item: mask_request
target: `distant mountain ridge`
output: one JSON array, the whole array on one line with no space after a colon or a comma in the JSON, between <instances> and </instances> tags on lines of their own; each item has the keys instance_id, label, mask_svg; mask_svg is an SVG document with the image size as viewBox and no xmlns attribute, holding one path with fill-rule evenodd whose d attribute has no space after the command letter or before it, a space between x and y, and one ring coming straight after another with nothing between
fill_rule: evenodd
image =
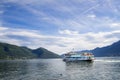
<instances>
[{"instance_id":1,"label":"distant mountain ridge","mask_svg":"<svg viewBox=\"0 0 120 80\"><path fill-rule=\"evenodd\" d=\"M26 47L22 47L10 44L6 43L1 43L0 41L0 59L24 59L39 58L60 58L60 56L52 52L47 50L48 49L42 48L35 49L33 50Z\"/></svg>"},{"instance_id":2,"label":"distant mountain ridge","mask_svg":"<svg viewBox=\"0 0 120 80\"><path fill-rule=\"evenodd\" d=\"M120 40L108 46L102 47L100 48L98 47L92 50L85 50L81 52L91 52L97 57L107 57L120 56Z\"/></svg>"},{"instance_id":3,"label":"distant mountain ridge","mask_svg":"<svg viewBox=\"0 0 120 80\"><path fill-rule=\"evenodd\" d=\"M33 53L37 55L37 58L60 58L60 56L52 52L47 50L47 49L41 47L39 48L38 48L34 50L32 50L32 54Z\"/></svg>"}]
</instances>

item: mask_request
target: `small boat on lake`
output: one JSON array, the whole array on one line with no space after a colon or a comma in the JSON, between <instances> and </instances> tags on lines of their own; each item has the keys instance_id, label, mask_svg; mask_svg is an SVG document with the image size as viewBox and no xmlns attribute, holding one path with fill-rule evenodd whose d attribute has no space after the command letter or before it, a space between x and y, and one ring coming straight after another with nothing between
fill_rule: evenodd
<instances>
[{"instance_id":1,"label":"small boat on lake","mask_svg":"<svg viewBox=\"0 0 120 80\"><path fill-rule=\"evenodd\" d=\"M70 61L93 61L94 59L94 55L92 53L88 52L74 53L76 52L70 52L68 53L63 55L63 61L69 62Z\"/></svg>"}]
</instances>

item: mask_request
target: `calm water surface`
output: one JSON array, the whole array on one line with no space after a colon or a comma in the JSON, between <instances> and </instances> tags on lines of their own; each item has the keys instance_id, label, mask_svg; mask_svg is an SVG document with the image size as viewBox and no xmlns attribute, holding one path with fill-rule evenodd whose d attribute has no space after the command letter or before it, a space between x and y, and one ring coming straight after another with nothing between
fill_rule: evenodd
<instances>
[{"instance_id":1,"label":"calm water surface","mask_svg":"<svg viewBox=\"0 0 120 80\"><path fill-rule=\"evenodd\" d=\"M120 60L119 56L118 58L110 57L112 58L96 58L96 59L93 63L85 62L79 62L75 63L71 62L67 63L64 62L60 59L42 59L24 60L0 60L0 80L120 80Z\"/></svg>"}]
</instances>

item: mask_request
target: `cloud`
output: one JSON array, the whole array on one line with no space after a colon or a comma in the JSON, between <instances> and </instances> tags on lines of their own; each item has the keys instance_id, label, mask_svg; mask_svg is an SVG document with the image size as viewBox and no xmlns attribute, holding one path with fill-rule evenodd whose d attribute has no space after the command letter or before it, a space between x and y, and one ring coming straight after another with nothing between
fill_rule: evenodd
<instances>
[{"instance_id":1,"label":"cloud","mask_svg":"<svg viewBox=\"0 0 120 80\"><path fill-rule=\"evenodd\" d=\"M4 27L0 27L0 31L7 30L9 28Z\"/></svg>"},{"instance_id":2,"label":"cloud","mask_svg":"<svg viewBox=\"0 0 120 80\"><path fill-rule=\"evenodd\" d=\"M96 18L96 15L92 14L87 15L88 18Z\"/></svg>"},{"instance_id":3,"label":"cloud","mask_svg":"<svg viewBox=\"0 0 120 80\"><path fill-rule=\"evenodd\" d=\"M95 13L96 12L100 11L101 9L101 3L100 3L97 1L89 1L87 2L85 1L71 1L68 3L64 3L68 1L64 1L48 0L40 0L42 1L34 0L36 1L32 0L28 0L26 1L22 0L20 3L19 0L8 0L8 2L11 2L18 5L19 6L28 11L34 15L38 17L32 18L31 18L28 20L26 20L28 19L22 20L20 21L24 21L26 23L29 23L31 25L39 26L39 25L44 23L47 24L52 24L62 29L73 29L71 30L79 29L81 33L81 30L84 30L85 32L85 29L89 31L88 27L92 27L92 29L94 25L92 24L95 24L97 30L97 26L96 23L103 27L109 26L105 25L108 21L104 19L104 16L103 18L99 17L94 20L89 19L89 18L93 18L97 17ZM86 4L84 5L91 4L88 6L81 5L81 6L76 5L79 2L79 5L80 4ZM29 21L30 19L35 20L34 22L30 21ZM93 14L89 14L89 13L91 10ZM108 2L107 2L104 4L108 4ZM52 11L53 13L49 12ZM101 2L106 2L104 1L103 1ZM88 15L87 16L87 17L84 16ZM74 2L73 4L71 3ZM87 3L83 3L85 2L86 2ZM81 13L86 13L84 14ZM6 2L7 4L7 1ZM46 4L48 5L45 5ZM62 13L63 12L65 13ZM112 18L111 19L112 21ZM28 21L28 22L25 21Z\"/></svg>"},{"instance_id":4,"label":"cloud","mask_svg":"<svg viewBox=\"0 0 120 80\"><path fill-rule=\"evenodd\" d=\"M111 28L115 28L120 29L120 22L114 22L109 24Z\"/></svg>"},{"instance_id":5,"label":"cloud","mask_svg":"<svg viewBox=\"0 0 120 80\"><path fill-rule=\"evenodd\" d=\"M27 46L34 49L35 48L42 47L47 48L47 49L60 54L61 53L71 50L73 48L75 48L77 50L88 49L92 49L96 47L96 46L100 46L99 47L107 45L118 40L119 40L120 33L119 29L118 31L108 32L102 32L96 33L90 32L82 34L78 33L77 31L63 30L59 31L60 34L65 34L68 36L63 35L63 36L58 35L60 36L46 35L42 34L39 32L35 30L31 30L21 29L15 28L17 29L4 27L1 28L0 26L1 29L0 34L3 34L1 35L0 36L0 41L9 43L14 44L21 46Z\"/></svg>"},{"instance_id":6,"label":"cloud","mask_svg":"<svg viewBox=\"0 0 120 80\"><path fill-rule=\"evenodd\" d=\"M108 38L115 38L119 39L120 37L120 30L114 30L116 31L108 32L106 33L105 37Z\"/></svg>"},{"instance_id":7,"label":"cloud","mask_svg":"<svg viewBox=\"0 0 120 80\"><path fill-rule=\"evenodd\" d=\"M77 31L65 30L59 30L59 33L65 35L78 35L80 33Z\"/></svg>"},{"instance_id":8,"label":"cloud","mask_svg":"<svg viewBox=\"0 0 120 80\"><path fill-rule=\"evenodd\" d=\"M85 14L94 9L95 9L101 5L97 4L93 6L82 12L82 14Z\"/></svg>"}]
</instances>

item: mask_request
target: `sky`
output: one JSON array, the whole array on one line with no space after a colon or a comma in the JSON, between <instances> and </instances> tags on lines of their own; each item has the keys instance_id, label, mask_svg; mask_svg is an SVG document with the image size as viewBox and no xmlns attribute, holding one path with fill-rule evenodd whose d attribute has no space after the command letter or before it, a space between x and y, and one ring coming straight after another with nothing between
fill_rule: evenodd
<instances>
[{"instance_id":1,"label":"sky","mask_svg":"<svg viewBox=\"0 0 120 80\"><path fill-rule=\"evenodd\" d=\"M43 47L49 50L58 54L60 54L65 53L71 51L74 47L74 50L88 50L93 49L97 47L101 47L112 44L113 43L119 40L120 40L120 0L0 0L0 42L3 42L13 44L20 46L26 46L32 49L37 49L35 48Z\"/></svg>"}]
</instances>

